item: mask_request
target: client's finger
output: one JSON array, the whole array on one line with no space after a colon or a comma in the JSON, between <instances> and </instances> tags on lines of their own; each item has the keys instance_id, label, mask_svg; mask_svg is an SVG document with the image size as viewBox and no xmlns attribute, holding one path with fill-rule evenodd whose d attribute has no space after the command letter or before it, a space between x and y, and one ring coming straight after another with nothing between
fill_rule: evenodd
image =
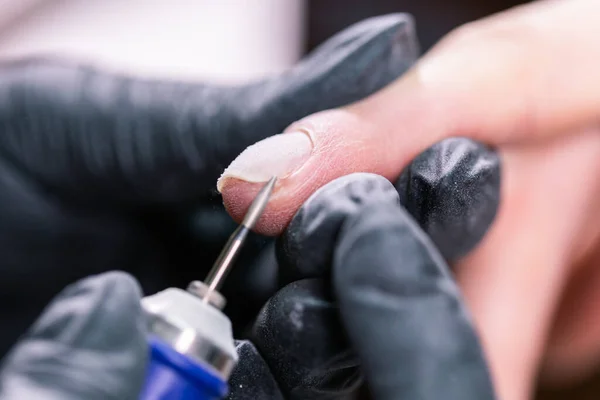
<instances>
[{"instance_id":1,"label":"client's finger","mask_svg":"<svg viewBox=\"0 0 600 400\"><path fill-rule=\"evenodd\" d=\"M388 87L362 101L343 108L314 114L292 125L286 134L267 140L247 149L228 169L219 185L229 212L237 219L242 215L258 187L255 171L260 170L263 181L276 174L281 178L267 215L258 229L264 233L278 233L285 227L301 204L319 187L340 176L354 172L372 172L395 180L409 160L425 148L443 138L451 136L467 136L492 144L547 136L586 126L597 119L600 102L599 68L600 50L589 38L600 36L600 26L597 22L600 6L597 0L570 0L537 2L461 27L447 37L410 72Z\"/></svg>"}]
</instances>

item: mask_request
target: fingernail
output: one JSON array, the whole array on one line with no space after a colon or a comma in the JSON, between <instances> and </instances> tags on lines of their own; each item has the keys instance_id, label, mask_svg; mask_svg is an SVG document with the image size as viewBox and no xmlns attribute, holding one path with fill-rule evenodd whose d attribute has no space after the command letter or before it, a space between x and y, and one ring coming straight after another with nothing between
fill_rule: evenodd
<instances>
[{"instance_id":1,"label":"fingernail","mask_svg":"<svg viewBox=\"0 0 600 400\"><path fill-rule=\"evenodd\" d=\"M308 134L301 132L291 132L272 136L246 148L225 170L217 182L217 189L220 193L226 180L232 178L255 183L267 182L272 177L285 178L301 168L311 155L313 144Z\"/></svg>"}]
</instances>

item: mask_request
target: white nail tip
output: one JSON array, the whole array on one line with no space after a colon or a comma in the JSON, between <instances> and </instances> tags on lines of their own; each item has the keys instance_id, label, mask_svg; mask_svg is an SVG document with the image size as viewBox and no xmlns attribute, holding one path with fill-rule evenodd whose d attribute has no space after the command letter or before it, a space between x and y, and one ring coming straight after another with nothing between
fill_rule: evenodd
<instances>
[{"instance_id":1,"label":"white nail tip","mask_svg":"<svg viewBox=\"0 0 600 400\"><path fill-rule=\"evenodd\" d=\"M309 157L312 151L312 142L306 133L298 132L292 132L275 135L248 147L227 167L217 182L217 188L220 192L224 181L228 178L235 178L249 182L266 182L272 177L284 178L301 167Z\"/></svg>"}]
</instances>

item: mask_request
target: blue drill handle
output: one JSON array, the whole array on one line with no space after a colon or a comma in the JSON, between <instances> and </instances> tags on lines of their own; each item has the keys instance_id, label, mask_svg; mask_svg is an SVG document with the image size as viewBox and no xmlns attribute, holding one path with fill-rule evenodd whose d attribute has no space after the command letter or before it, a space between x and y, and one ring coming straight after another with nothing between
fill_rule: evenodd
<instances>
[{"instance_id":1,"label":"blue drill handle","mask_svg":"<svg viewBox=\"0 0 600 400\"><path fill-rule=\"evenodd\" d=\"M201 364L178 352L156 337L150 337L149 343L151 351L150 362L147 370L145 384L139 400L219 400L225 397L228 392L227 382Z\"/></svg>"}]
</instances>

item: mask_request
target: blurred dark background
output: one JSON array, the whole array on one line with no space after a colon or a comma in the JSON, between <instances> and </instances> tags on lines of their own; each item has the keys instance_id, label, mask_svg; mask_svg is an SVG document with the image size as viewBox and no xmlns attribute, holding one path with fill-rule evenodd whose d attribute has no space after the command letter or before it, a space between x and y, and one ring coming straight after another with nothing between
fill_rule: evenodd
<instances>
[{"instance_id":1,"label":"blurred dark background","mask_svg":"<svg viewBox=\"0 0 600 400\"><path fill-rule=\"evenodd\" d=\"M505 0L371 0L309 0L307 10L307 38L306 47L308 52L329 37L352 24L368 17L397 12L406 12L413 15L417 23L417 31L423 51L428 49L444 35L454 28L465 23L528 1Z\"/></svg>"}]
</instances>

